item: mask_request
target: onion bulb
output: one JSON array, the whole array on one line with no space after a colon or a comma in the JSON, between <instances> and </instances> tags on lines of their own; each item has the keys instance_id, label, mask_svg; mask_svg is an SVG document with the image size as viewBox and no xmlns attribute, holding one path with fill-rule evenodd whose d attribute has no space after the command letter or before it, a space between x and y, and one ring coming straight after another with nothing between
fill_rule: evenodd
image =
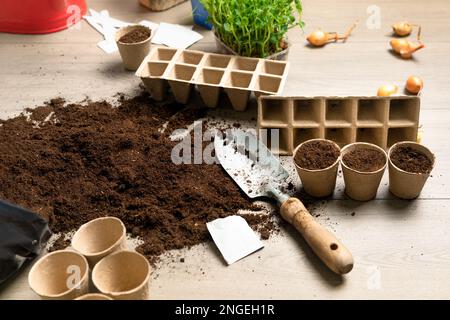
<instances>
[{"instance_id":1,"label":"onion bulb","mask_svg":"<svg viewBox=\"0 0 450 320\"><path fill-rule=\"evenodd\" d=\"M402 21L404 22L399 22L392 25L393 31L397 36L401 36L401 37L410 35L412 31L413 26L415 26L415 25Z\"/></svg>"},{"instance_id":2,"label":"onion bulb","mask_svg":"<svg viewBox=\"0 0 450 320\"><path fill-rule=\"evenodd\" d=\"M333 35L337 35L335 34L331 34L323 31L319 29L317 29L309 35L307 36L307 40L311 45L319 47L324 45L333 39Z\"/></svg>"},{"instance_id":3,"label":"onion bulb","mask_svg":"<svg viewBox=\"0 0 450 320\"><path fill-rule=\"evenodd\" d=\"M422 79L416 76L411 76L407 79L406 84L406 90L411 93L413 94L417 94L421 91L423 87L423 83Z\"/></svg>"},{"instance_id":4,"label":"onion bulb","mask_svg":"<svg viewBox=\"0 0 450 320\"><path fill-rule=\"evenodd\" d=\"M379 87L377 94L377 96L381 96L383 97L390 96L398 92L398 87L395 85L383 85Z\"/></svg>"},{"instance_id":5,"label":"onion bulb","mask_svg":"<svg viewBox=\"0 0 450 320\"><path fill-rule=\"evenodd\" d=\"M405 39L391 39L390 44L394 52L398 53L402 58L407 59L411 58L413 53L420 49L425 48L424 44L419 41L418 43L415 43Z\"/></svg>"},{"instance_id":6,"label":"onion bulb","mask_svg":"<svg viewBox=\"0 0 450 320\"><path fill-rule=\"evenodd\" d=\"M324 46L326 44L332 41L336 42L339 40L347 40L353 30L356 26L357 24L357 20L345 33L344 35L340 36L335 32L327 32L320 30L322 29L317 29L307 36L307 41L312 45L318 47Z\"/></svg>"}]
</instances>

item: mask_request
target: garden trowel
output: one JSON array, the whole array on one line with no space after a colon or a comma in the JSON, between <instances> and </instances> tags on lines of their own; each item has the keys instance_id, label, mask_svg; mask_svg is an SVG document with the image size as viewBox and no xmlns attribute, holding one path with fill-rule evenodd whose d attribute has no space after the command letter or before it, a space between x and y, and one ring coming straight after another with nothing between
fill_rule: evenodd
<instances>
[{"instance_id":1,"label":"garden trowel","mask_svg":"<svg viewBox=\"0 0 450 320\"><path fill-rule=\"evenodd\" d=\"M224 138L218 133L214 139L216 157L229 175L250 198L266 197L275 198L280 206L281 216L298 230L312 249L331 270L338 274L345 274L351 271L353 267L353 258L350 252L337 238L314 219L299 199L287 195L286 190L288 173L276 158L263 143L253 135L240 130L234 130L231 134L229 130Z\"/></svg>"}]
</instances>

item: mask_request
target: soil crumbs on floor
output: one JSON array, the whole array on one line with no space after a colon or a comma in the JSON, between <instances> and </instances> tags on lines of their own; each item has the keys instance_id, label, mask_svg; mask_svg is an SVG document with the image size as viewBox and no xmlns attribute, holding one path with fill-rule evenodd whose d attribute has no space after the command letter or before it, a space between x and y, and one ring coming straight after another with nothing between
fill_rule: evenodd
<instances>
[{"instance_id":1,"label":"soil crumbs on floor","mask_svg":"<svg viewBox=\"0 0 450 320\"><path fill-rule=\"evenodd\" d=\"M48 220L53 233L70 232L92 219L104 216L114 216L122 219L130 233L144 241L137 250L155 262L157 256L168 250L192 246L211 239L204 223L215 219L237 214L240 209L251 211L242 215L255 230L260 230L264 239L268 238L272 229L276 229L272 218L267 214L256 214L260 209L247 198L227 175L220 165L174 164L171 159L171 151L178 141L171 141L169 135L174 129L185 128L205 115L205 109L198 109L174 103L153 103L145 92L138 96L130 99L120 98L117 108L104 101L65 105L63 99L53 99L44 106L33 109L26 109L28 113L8 120L0 121L0 197L6 200L31 209ZM167 126L164 132L160 130L166 122Z\"/></svg>"}]
</instances>

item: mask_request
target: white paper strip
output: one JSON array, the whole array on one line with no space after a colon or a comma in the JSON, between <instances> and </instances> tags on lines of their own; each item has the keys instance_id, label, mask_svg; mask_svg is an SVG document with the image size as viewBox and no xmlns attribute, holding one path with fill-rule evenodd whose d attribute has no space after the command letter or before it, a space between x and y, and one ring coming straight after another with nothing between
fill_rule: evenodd
<instances>
[{"instance_id":1,"label":"white paper strip","mask_svg":"<svg viewBox=\"0 0 450 320\"><path fill-rule=\"evenodd\" d=\"M103 30L102 26L98 23L97 24L97 20L91 16L84 16L84 17L90 25L100 33L103 35Z\"/></svg>"}]
</instances>

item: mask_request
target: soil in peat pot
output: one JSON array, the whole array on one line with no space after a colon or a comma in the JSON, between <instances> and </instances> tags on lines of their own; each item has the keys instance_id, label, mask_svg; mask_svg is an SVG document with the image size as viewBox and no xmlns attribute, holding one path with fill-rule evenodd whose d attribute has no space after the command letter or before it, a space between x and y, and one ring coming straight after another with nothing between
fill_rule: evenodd
<instances>
[{"instance_id":1,"label":"soil in peat pot","mask_svg":"<svg viewBox=\"0 0 450 320\"><path fill-rule=\"evenodd\" d=\"M340 154L339 149L333 144L326 141L316 140L303 144L297 151L294 157L294 161L299 167L310 170L318 170L326 168L334 164L338 158Z\"/></svg>"},{"instance_id":2,"label":"soil in peat pot","mask_svg":"<svg viewBox=\"0 0 450 320\"><path fill-rule=\"evenodd\" d=\"M380 151L372 149L364 148L359 148L351 151L345 154L342 159L343 161L348 167L361 172L373 172L378 170L382 168L385 164L386 160L384 155Z\"/></svg>"},{"instance_id":3,"label":"soil in peat pot","mask_svg":"<svg viewBox=\"0 0 450 320\"><path fill-rule=\"evenodd\" d=\"M400 145L393 150L390 155L392 163L396 166L402 170L412 173L417 173L428 174L432 169L433 164L431 160L423 153L408 146Z\"/></svg>"},{"instance_id":4,"label":"soil in peat pot","mask_svg":"<svg viewBox=\"0 0 450 320\"><path fill-rule=\"evenodd\" d=\"M241 208L251 212L241 214L255 230L260 230L264 239L276 228L269 214L257 214L260 208L252 204L229 177L220 165L174 164L171 158L171 150L178 142L168 138L174 129L185 128L205 115L205 109L198 109L174 103L152 103L147 93L130 99L121 98L117 107L103 101L66 105L62 99L55 99L36 109L28 109L27 113L11 119L0 121L0 198L30 209L47 219L53 232L70 232L92 219L103 216L114 216L121 219L133 236L138 236L144 243L137 249L151 260L167 250L189 247L211 239L204 223L215 219L236 214ZM67 245L66 241L57 241L56 250ZM167 126L164 132L160 130L166 122Z\"/></svg>"},{"instance_id":5,"label":"soil in peat pot","mask_svg":"<svg viewBox=\"0 0 450 320\"><path fill-rule=\"evenodd\" d=\"M136 43L141 42L149 38L151 34L147 28L143 27L139 27L132 30L121 37L120 36L119 42L128 44L131 43Z\"/></svg>"}]
</instances>

